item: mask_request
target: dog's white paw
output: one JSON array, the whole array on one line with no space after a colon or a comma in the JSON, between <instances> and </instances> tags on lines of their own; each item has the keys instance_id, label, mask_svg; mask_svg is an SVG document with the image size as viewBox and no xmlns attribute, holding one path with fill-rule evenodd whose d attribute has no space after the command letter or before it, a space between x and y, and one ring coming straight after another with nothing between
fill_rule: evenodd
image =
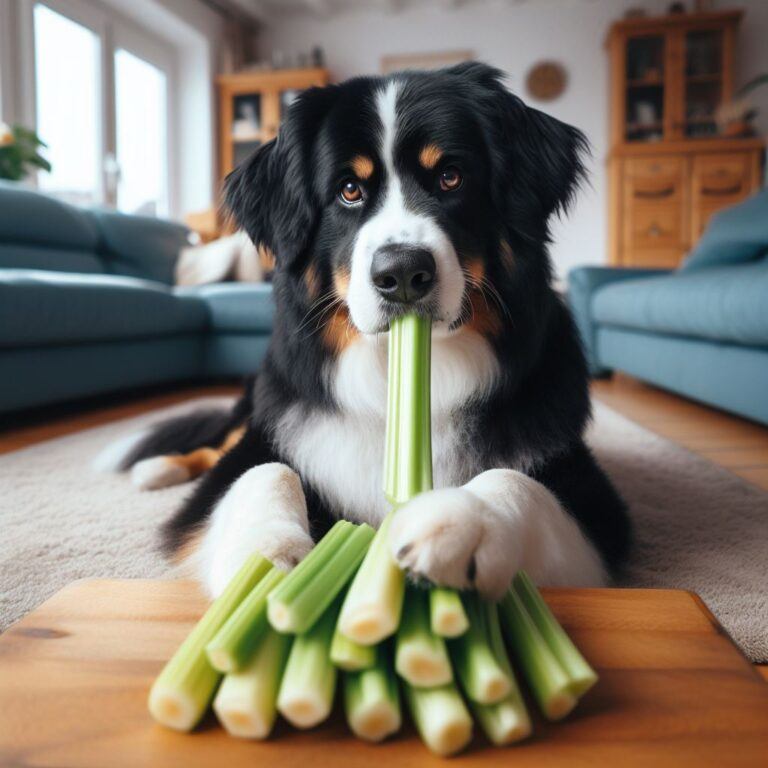
<instances>
[{"instance_id":1,"label":"dog's white paw","mask_svg":"<svg viewBox=\"0 0 768 768\"><path fill-rule=\"evenodd\" d=\"M300 479L292 469L278 462L254 467L242 475L227 491L214 509L200 549L198 565L201 579L212 596L218 596L250 554L257 551L281 569L290 570L313 548L313 542L309 534L306 503Z\"/></svg>"},{"instance_id":2,"label":"dog's white paw","mask_svg":"<svg viewBox=\"0 0 768 768\"><path fill-rule=\"evenodd\" d=\"M431 491L418 496L399 510L394 517L391 532L391 545L393 554L399 565L415 577L425 578L437 584L463 589L475 588L488 599L495 599L501 596L508 587L512 577L520 566L520 552L514 525L507 521L500 521L482 498L463 487Z\"/></svg>"},{"instance_id":3,"label":"dog's white paw","mask_svg":"<svg viewBox=\"0 0 768 768\"><path fill-rule=\"evenodd\" d=\"M191 479L191 474L187 468L174 461L171 457L159 456L138 461L131 469L131 482L141 490L154 490L185 483Z\"/></svg>"},{"instance_id":4,"label":"dog's white paw","mask_svg":"<svg viewBox=\"0 0 768 768\"><path fill-rule=\"evenodd\" d=\"M509 469L493 469L482 473L460 488L431 491L418 496L399 510L393 520L391 542L393 555L401 566L416 576L423 577L438 584L459 588L475 588L489 600L501 597L518 569L525 569L537 584L572 586L599 586L606 582L605 569L594 546L585 536L574 519L563 509L558 500L546 487L522 473Z\"/></svg>"}]
</instances>

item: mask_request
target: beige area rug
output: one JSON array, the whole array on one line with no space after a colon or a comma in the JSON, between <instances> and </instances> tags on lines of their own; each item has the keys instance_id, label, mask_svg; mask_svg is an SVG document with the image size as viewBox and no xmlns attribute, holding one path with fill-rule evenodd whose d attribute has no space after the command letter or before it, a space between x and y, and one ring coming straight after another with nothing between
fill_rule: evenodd
<instances>
[{"instance_id":1,"label":"beige area rug","mask_svg":"<svg viewBox=\"0 0 768 768\"><path fill-rule=\"evenodd\" d=\"M641 428L598 403L589 439L599 458L630 505L636 529L636 546L624 586L685 588L697 592L753 661L768 661L768 495L726 471ZM156 552L158 526L189 491L189 486L154 492L135 491L125 476L95 474L89 467L92 458L110 441L187 405L112 424L0 456L0 629L8 625L72 580L85 577L166 577L174 575Z\"/></svg>"}]
</instances>

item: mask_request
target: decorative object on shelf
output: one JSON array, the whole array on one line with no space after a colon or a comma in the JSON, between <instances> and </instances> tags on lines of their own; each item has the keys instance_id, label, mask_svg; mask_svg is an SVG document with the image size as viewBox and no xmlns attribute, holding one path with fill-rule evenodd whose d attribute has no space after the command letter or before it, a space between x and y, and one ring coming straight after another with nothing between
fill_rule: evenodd
<instances>
[{"instance_id":1,"label":"decorative object on shelf","mask_svg":"<svg viewBox=\"0 0 768 768\"><path fill-rule=\"evenodd\" d=\"M671 2L668 8L668 12L670 15L677 14L682 14L686 13L686 8L684 2Z\"/></svg>"},{"instance_id":2,"label":"decorative object on shelf","mask_svg":"<svg viewBox=\"0 0 768 768\"><path fill-rule=\"evenodd\" d=\"M311 52L311 66L318 68L323 68L325 65L325 56L323 48L318 45L314 47Z\"/></svg>"},{"instance_id":3,"label":"decorative object on shelf","mask_svg":"<svg viewBox=\"0 0 768 768\"><path fill-rule=\"evenodd\" d=\"M440 52L390 55L382 57L380 65L381 74L385 75L394 72L404 70L434 70L471 60L474 56L472 51L466 50Z\"/></svg>"},{"instance_id":4,"label":"decorative object on shelf","mask_svg":"<svg viewBox=\"0 0 768 768\"><path fill-rule=\"evenodd\" d=\"M527 93L534 98L540 101L552 101L561 96L567 87L568 78L566 69L561 63L554 61L542 61L532 66L526 76L525 84Z\"/></svg>"},{"instance_id":5,"label":"decorative object on shelf","mask_svg":"<svg viewBox=\"0 0 768 768\"><path fill-rule=\"evenodd\" d=\"M645 9L640 7L631 7L626 10L624 14L624 19L634 19L643 18L647 15Z\"/></svg>"},{"instance_id":6,"label":"decorative object on shelf","mask_svg":"<svg viewBox=\"0 0 768 768\"><path fill-rule=\"evenodd\" d=\"M755 132L753 122L758 113L758 108L746 97L753 91L764 85L768 85L768 73L764 73L752 79L739 89L734 99L720 105L715 113L718 129L721 135L731 137L753 136Z\"/></svg>"},{"instance_id":7,"label":"decorative object on shelf","mask_svg":"<svg viewBox=\"0 0 768 768\"><path fill-rule=\"evenodd\" d=\"M232 138L236 141L259 141L260 125L258 113L258 104L252 100L247 101L241 101L236 107L237 114L232 125Z\"/></svg>"},{"instance_id":8,"label":"decorative object on shelf","mask_svg":"<svg viewBox=\"0 0 768 768\"><path fill-rule=\"evenodd\" d=\"M4 123L0 122L0 179L15 181L23 180L35 169L51 171L51 164L39 154L38 149L47 147L34 131L19 125L11 127Z\"/></svg>"}]
</instances>

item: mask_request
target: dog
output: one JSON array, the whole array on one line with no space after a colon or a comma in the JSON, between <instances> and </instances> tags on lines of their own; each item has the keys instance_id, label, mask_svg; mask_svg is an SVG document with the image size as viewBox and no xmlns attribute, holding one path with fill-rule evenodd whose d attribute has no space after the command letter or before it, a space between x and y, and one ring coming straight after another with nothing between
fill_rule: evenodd
<instances>
[{"instance_id":1,"label":"dog","mask_svg":"<svg viewBox=\"0 0 768 768\"><path fill-rule=\"evenodd\" d=\"M256 246L274 255L275 328L265 361L234 410L201 412L172 419L133 439L117 463L142 487L160 487L204 476L163 529L163 547L170 556L192 563L211 596L220 593L248 555L256 550L284 569L294 566L338 518L378 525L388 511L382 489L388 324L407 311L429 316L433 322L432 407L434 490L418 496L395 512L390 543L393 558L414 578L461 589L474 588L491 600L503 594L516 570L524 568L538 584L602 585L625 563L632 535L625 505L585 445L583 434L590 415L587 369L577 333L563 301L553 289L548 251L550 219L567 209L583 179L587 141L580 131L528 106L504 87L501 71L474 61L435 72L403 72L383 78L367 77L305 91L291 107L276 138L259 149L226 179L226 204Z\"/></svg>"}]
</instances>

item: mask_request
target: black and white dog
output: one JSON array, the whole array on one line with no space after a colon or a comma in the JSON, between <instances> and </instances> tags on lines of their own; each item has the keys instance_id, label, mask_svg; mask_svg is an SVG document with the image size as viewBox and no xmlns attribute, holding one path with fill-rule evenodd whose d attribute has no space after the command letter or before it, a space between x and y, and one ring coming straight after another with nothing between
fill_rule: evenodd
<instances>
[{"instance_id":1,"label":"black and white dog","mask_svg":"<svg viewBox=\"0 0 768 768\"><path fill-rule=\"evenodd\" d=\"M412 309L433 318L432 415L435 488L397 511L390 548L399 563L413 575L458 588L475 587L488 597L498 597L520 567L543 584L600 585L626 557L631 533L625 507L582 440L590 409L586 366L571 318L553 289L547 249L550 217L566 208L581 181L586 140L579 131L527 106L503 87L499 71L475 62L432 73L406 72L383 78L360 78L303 93L289 111L277 139L265 145L227 179L227 204L255 244L276 256L274 335L262 369L233 413L202 413L165 422L137 441L121 461L141 486L155 487L206 475L163 531L168 554L191 557L211 594L219 593L250 552L257 550L284 567L297 563L337 517L378 525L387 510L382 490L388 323L396 315Z\"/></svg>"}]
</instances>

